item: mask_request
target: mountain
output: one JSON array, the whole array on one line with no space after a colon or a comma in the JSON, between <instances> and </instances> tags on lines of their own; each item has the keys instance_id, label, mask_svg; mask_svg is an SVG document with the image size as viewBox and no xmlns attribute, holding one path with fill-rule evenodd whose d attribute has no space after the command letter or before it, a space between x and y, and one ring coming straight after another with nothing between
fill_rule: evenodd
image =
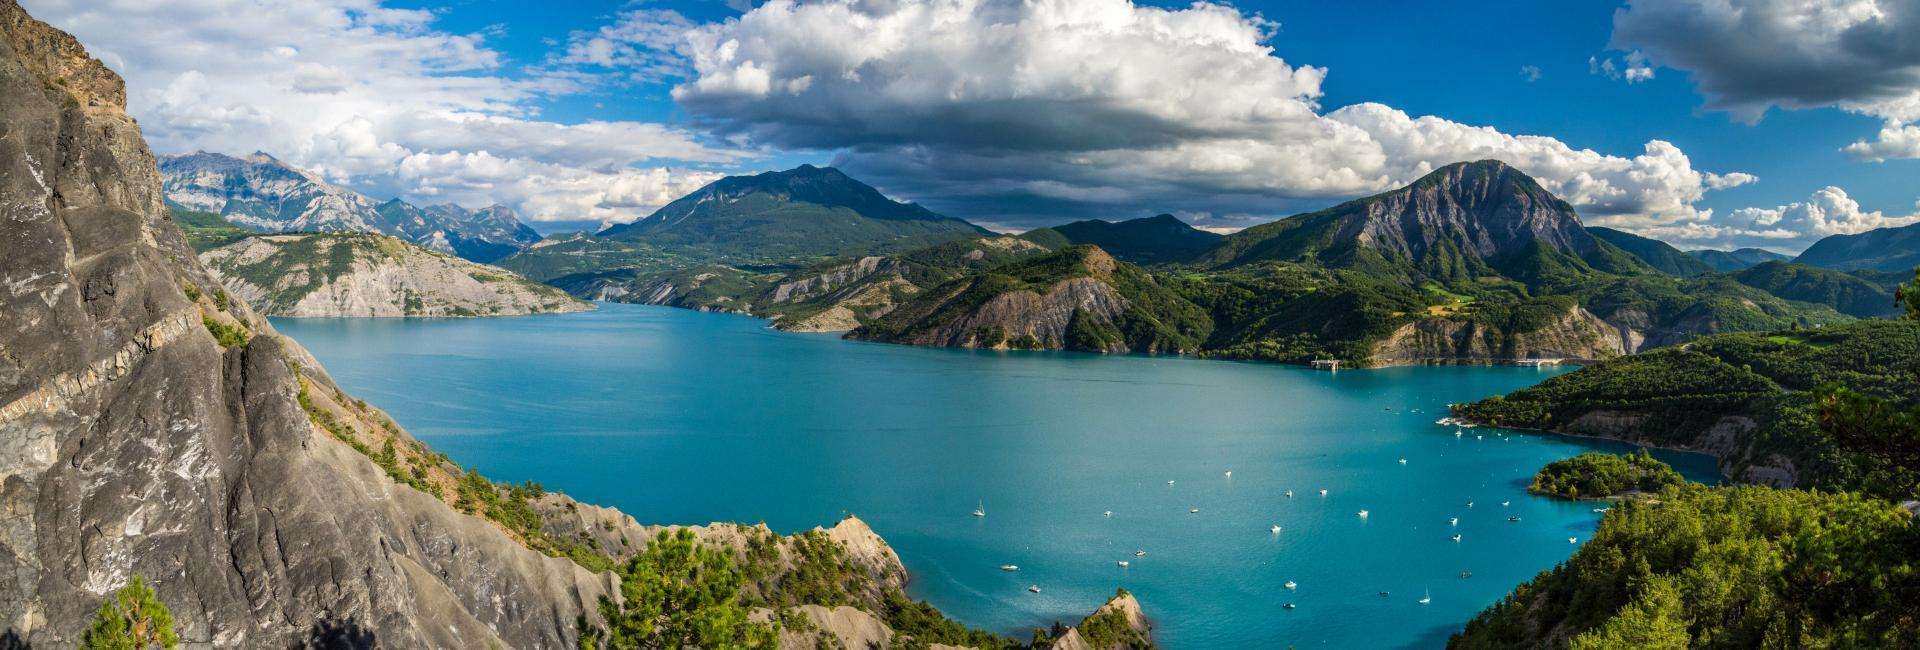
<instances>
[{"instance_id":1,"label":"mountain","mask_svg":"<svg viewBox=\"0 0 1920 650\"><path fill-rule=\"evenodd\" d=\"M335 185L259 151L239 158L205 151L159 159L166 199L185 210L220 214L226 221L256 232L367 232L396 236L435 250L486 263L500 259L541 238L517 218L509 208L497 205L472 211L453 204L419 208L396 199L380 203L350 189Z\"/></svg>"},{"instance_id":2,"label":"mountain","mask_svg":"<svg viewBox=\"0 0 1920 650\"><path fill-rule=\"evenodd\" d=\"M1120 260L1143 265L1185 262L1196 258L1214 247L1223 239L1222 235L1196 229L1168 213L1156 216L1116 222L1100 220L1083 220L1027 233L1021 237L1039 241L1050 234L1057 234L1059 245L1075 245L1086 244L1098 246Z\"/></svg>"},{"instance_id":3,"label":"mountain","mask_svg":"<svg viewBox=\"0 0 1920 650\"><path fill-rule=\"evenodd\" d=\"M1819 240L1793 260L1797 263L1840 270L1870 270L1905 273L1920 266L1920 223L1899 227L1878 229L1851 235L1832 235Z\"/></svg>"},{"instance_id":4,"label":"mountain","mask_svg":"<svg viewBox=\"0 0 1920 650\"><path fill-rule=\"evenodd\" d=\"M1707 249L1690 251L1687 253L1703 262L1717 272L1727 272L1736 271L1770 261L1790 261L1794 257L1758 248L1743 248L1730 251L1724 251Z\"/></svg>"},{"instance_id":5,"label":"mountain","mask_svg":"<svg viewBox=\"0 0 1920 650\"><path fill-rule=\"evenodd\" d=\"M1842 313L1861 318L1884 317L1901 313L1893 298L1893 289L1847 273L1795 263L1770 261L1730 274L1734 279L1742 284L1757 288L1784 299L1826 305Z\"/></svg>"},{"instance_id":6,"label":"mountain","mask_svg":"<svg viewBox=\"0 0 1920 650\"><path fill-rule=\"evenodd\" d=\"M1672 275L1687 277L1701 275L1716 270L1711 265L1662 241L1604 227L1587 227L1588 232L1601 240L1616 246L1657 270Z\"/></svg>"},{"instance_id":7,"label":"mountain","mask_svg":"<svg viewBox=\"0 0 1920 650\"><path fill-rule=\"evenodd\" d=\"M401 317L493 316L592 310L592 305L547 285L532 282L504 270L421 248L394 237L363 233L259 235L199 254L199 258L233 295L269 316L322 317Z\"/></svg>"},{"instance_id":8,"label":"mountain","mask_svg":"<svg viewBox=\"0 0 1920 650\"><path fill-rule=\"evenodd\" d=\"M1622 250L1599 239L1582 227L1573 209L1523 173L1499 161L1487 160L1443 166L1403 188L1232 233L1200 261L1215 267L1236 267L1260 261L1308 262L1331 268L1358 270L1379 275L1453 282L1496 276L1532 283L1595 271L1620 274L1644 273L1651 269Z\"/></svg>"},{"instance_id":9,"label":"mountain","mask_svg":"<svg viewBox=\"0 0 1920 650\"><path fill-rule=\"evenodd\" d=\"M1008 264L935 286L848 334L848 338L934 346L1006 349L1061 349L1103 352L1196 353L1213 327L1206 311L1159 283L1152 275L1129 263L1118 261L1097 246L1076 246L1048 255Z\"/></svg>"},{"instance_id":10,"label":"mountain","mask_svg":"<svg viewBox=\"0 0 1920 650\"><path fill-rule=\"evenodd\" d=\"M1003 647L1014 641L966 628L904 594L907 573L895 552L859 519L782 536L757 525L643 526L624 513L579 502L531 483L499 484L427 447L379 409L345 393L310 354L240 299L220 300L217 280L196 259L164 203L160 174L135 121L125 113L125 84L73 38L29 17L14 0L0 0L0 236L0 342L0 473L4 473L4 515L0 523L0 647L75 648L103 603L139 576L170 612L185 647L576 648L593 627L607 625L600 603L700 624L703 635L777 617L792 647L943 644ZM687 540L698 546L699 602L678 601L648 589L643 565L696 573L691 553L663 548Z\"/></svg>"},{"instance_id":11,"label":"mountain","mask_svg":"<svg viewBox=\"0 0 1920 650\"><path fill-rule=\"evenodd\" d=\"M836 169L802 165L794 169L747 176L732 176L715 181L635 222L612 226L596 234L598 238L620 241L641 241L657 248L712 259L769 261L811 257L882 254L910 250L949 241L993 234L964 220L942 216L915 204L896 202Z\"/></svg>"}]
</instances>

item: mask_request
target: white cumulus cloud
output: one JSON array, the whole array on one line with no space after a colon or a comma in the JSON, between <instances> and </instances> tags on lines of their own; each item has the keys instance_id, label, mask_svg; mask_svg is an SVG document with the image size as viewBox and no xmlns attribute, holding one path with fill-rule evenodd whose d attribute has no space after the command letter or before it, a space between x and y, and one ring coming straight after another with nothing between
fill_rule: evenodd
<instances>
[{"instance_id":1,"label":"white cumulus cloud","mask_svg":"<svg viewBox=\"0 0 1920 650\"><path fill-rule=\"evenodd\" d=\"M1865 210L1840 187L1828 186L1815 192L1805 200L1771 207L1749 207L1733 210L1726 218L1714 221L1677 224L1642 229L1645 234L1690 244L1706 246L1754 246L1787 251L1797 251L1826 236L1838 234L1855 234L1879 228L1902 226L1920 222L1920 215L1887 215L1880 211Z\"/></svg>"},{"instance_id":2,"label":"white cumulus cloud","mask_svg":"<svg viewBox=\"0 0 1920 650\"><path fill-rule=\"evenodd\" d=\"M707 144L698 133L673 126L632 122L561 123L540 119L538 108L546 99L581 89L591 79L559 69L514 71L488 43L486 34L456 34L437 29L433 11L388 8L378 0L302 0L294 3L238 0L94 0L27 0L24 4L37 17L76 35L96 55L128 79L130 110L158 152L204 149L238 154L259 150L382 197L392 195L480 204L502 201L532 215L563 219L643 216L651 206L633 199L678 190L702 173L668 170L668 166L739 161L741 152ZM422 159L465 161L456 175L435 176Z\"/></svg>"},{"instance_id":3,"label":"white cumulus cloud","mask_svg":"<svg viewBox=\"0 0 1920 650\"><path fill-rule=\"evenodd\" d=\"M1297 204L1386 190L1451 162L1494 157L1516 165L1594 216L1665 224L1702 217L1693 205L1705 191L1753 180L1745 174L1716 175L1694 169L1685 154L1671 144L1652 140L1635 156L1608 155L1541 136L1515 135L1366 102L1327 112L1320 104L1327 69L1283 61L1269 45L1276 23L1210 2L1169 10L1118 0L934 0L894 2L772 0L736 18L696 27L676 49L690 56L691 74L672 94L702 124L729 135L781 147L837 150L837 163L898 193L970 214L1042 214L1062 210L1097 211L1137 205L1141 210L1274 215Z\"/></svg>"}]
</instances>

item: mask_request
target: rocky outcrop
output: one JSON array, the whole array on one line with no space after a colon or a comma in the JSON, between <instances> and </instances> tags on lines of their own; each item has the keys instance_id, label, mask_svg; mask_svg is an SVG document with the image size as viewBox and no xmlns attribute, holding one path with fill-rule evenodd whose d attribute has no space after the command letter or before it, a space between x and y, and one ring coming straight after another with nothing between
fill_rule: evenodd
<instances>
[{"instance_id":1,"label":"rocky outcrop","mask_svg":"<svg viewBox=\"0 0 1920 650\"><path fill-rule=\"evenodd\" d=\"M559 289L527 280L507 271L420 248L396 238L369 234L303 234L255 236L201 254L199 258L233 296L272 316L319 317L431 317L498 316L591 310L592 304L573 298Z\"/></svg>"},{"instance_id":2,"label":"rocky outcrop","mask_svg":"<svg viewBox=\"0 0 1920 650\"><path fill-rule=\"evenodd\" d=\"M1140 650L1154 647L1151 636L1152 627L1134 597L1125 590L1120 590L1115 596L1079 624L1057 635L1049 646L1054 650Z\"/></svg>"},{"instance_id":3,"label":"rocky outcrop","mask_svg":"<svg viewBox=\"0 0 1920 650\"><path fill-rule=\"evenodd\" d=\"M1373 362L1379 365L1396 365L1430 363L1499 363L1527 359L1563 359L1569 361L1589 361L1614 357L1634 351L1631 331L1609 323L1576 305L1543 327L1518 332L1468 319L1439 317L1423 319L1403 326L1373 346Z\"/></svg>"}]
</instances>

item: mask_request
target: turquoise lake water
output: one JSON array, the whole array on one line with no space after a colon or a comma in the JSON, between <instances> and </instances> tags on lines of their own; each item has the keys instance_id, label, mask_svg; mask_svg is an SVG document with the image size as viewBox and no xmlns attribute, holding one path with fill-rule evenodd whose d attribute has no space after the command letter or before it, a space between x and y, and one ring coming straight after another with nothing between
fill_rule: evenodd
<instances>
[{"instance_id":1,"label":"turquoise lake water","mask_svg":"<svg viewBox=\"0 0 1920 650\"><path fill-rule=\"evenodd\" d=\"M348 391L387 410L417 437L499 481L533 480L650 523L763 522L790 533L858 514L895 547L912 575L911 593L970 625L1026 638L1036 624L1078 621L1123 586L1141 598L1165 647L1433 647L1519 583L1567 558L1598 523L1592 505L1529 497L1524 488L1540 465L1590 449L1625 451L1625 444L1437 426L1447 406L1530 385L1562 371L1504 367L1431 367L1325 373L1295 367L1158 357L958 351L848 342L829 335L781 333L752 318L607 303L594 313L493 319L277 319L274 325L309 348ZM1710 458L1660 453L1693 479L1715 480Z\"/></svg>"}]
</instances>

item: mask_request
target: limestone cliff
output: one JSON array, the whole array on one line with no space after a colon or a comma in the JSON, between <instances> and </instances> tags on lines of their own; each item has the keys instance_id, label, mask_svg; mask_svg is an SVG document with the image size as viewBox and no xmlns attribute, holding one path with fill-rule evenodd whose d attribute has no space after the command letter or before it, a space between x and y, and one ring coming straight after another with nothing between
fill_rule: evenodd
<instances>
[{"instance_id":1,"label":"limestone cliff","mask_svg":"<svg viewBox=\"0 0 1920 650\"><path fill-rule=\"evenodd\" d=\"M1155 647L1151 637L1152 627L1134 597L1125 590L1120 590L1116 595L1094 613L1075 626L1055 635L1049 647L1055 650L1142 650Z\"/></svg>"},{"instance_id":2,"label":"limestone cliff","mask_svg":"<svg viewBox=\"0 0 1920 650\"><path fill-rule=\"evenodd\" d=\"M1600 360L1633 352L1631 332L1603 320L1581 307L1573 306L1562 315L1541 327L1520 331L1463 318L1433 317L1406 324L1374 345L1373 360L1376 365L1393 365L1431 363L1496 363L1527 359L1564 359L1572 361Z\"/></svg>"},{"instance_id":3,"label":"limestone cliff","mask_svg":"<svg viewBox=\"0 0 1920 650\"><path fill-rule=\"evenodd\" d=\"M332 233L256 236L200 254L200 259L230 293L268 315L311 317L424 317L521 315L533 313L585 311L593 306L558 289L530 281L502 269L427 250L393 237L361 233Z\"/></svg>"}]
</instances>

